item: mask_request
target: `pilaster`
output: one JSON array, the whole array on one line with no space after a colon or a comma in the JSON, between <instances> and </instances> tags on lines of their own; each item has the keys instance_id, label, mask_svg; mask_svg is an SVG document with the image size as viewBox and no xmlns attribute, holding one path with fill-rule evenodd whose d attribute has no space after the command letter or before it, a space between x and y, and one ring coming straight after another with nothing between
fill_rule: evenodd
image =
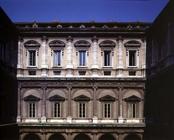
<instances>
[{"instance_id":1,"label":"pilaster","mask_svg":"<svg viewBox=\"0 0 174 140\"><path fill-rule=\"evenodd\" d=\"M120 35L117 39L118 45L118 67L117 65L118 75L116 76L121 77L122 76L123 68L123 46L124 48L123 39Z\"/></svg>"},{"instance_id":2,"label":"pilaster","mask_svg":"<svg viewBox=\"0 0 174 140\"><path fill-rule=\"evenodd\" d=\"M93 61L93 63L91 68L92 70L92 76L95 76L93 77L98 76L98 68L99 70L98 61L98 40L96 36L95 35L92 39L92 43L93 41L92 46L92 51L93 57L92 55Z\"/></svg>"},{"instance_id":3,"label":"pilaster","mask_svg":"<svg viewBox=\"0 0 174 140\"><path fill-rule=\"evenodd\" d=\"M48 50L47 45L47 38L48 37L44 36L42 38L41 51L42 49L41 58L41 67L42 71L41 76L47 76L47 71L48 67L47 60L47 48Z\"/></svg>"},{"instance_id":4,"label":"pilaster","mask_svg":"<svg viewBox=\"0 0 174 140\"><path fill-rule=\"evenodd\" d=\"M72 70L73 68L73 57L72 59L73 55L73 48L72 43L73 39L70 35L67 39L67 63L66 67L67 71L66 76L69 77L69 76L73 76Z\"/></svg>"}]
</instances>

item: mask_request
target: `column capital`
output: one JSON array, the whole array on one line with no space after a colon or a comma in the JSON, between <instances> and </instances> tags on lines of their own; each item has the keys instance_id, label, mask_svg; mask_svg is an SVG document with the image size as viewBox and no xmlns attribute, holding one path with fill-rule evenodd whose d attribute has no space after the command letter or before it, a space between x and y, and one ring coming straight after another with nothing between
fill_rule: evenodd
<instances>
[{"instance_id":1,"label":"column capital","mask_svg":"<svg viewBox=\"0 0 174 140\"><path fill-rule=\"evenodd\" d=\"M91 42L98 42L98 38L95 36L93 36L91 40L93 41Z\"/></svg>"},{"instance_id":2,"label":"column capital","mask_svg":"<svg viewBox=\"0 0 174 140\"><path fill-rule=\"evenodd\" d=\"M66 40L69 42L72 42L73 40L72 36L68 36Z\"/></svg>"},{"instance_id":3,"label":"column capital","mask_svg":"<svg viewBox=\"0 0 174 140\"><path fill-rule=\"evenodd\" d=\"M123 41L123 37L121 36L119 36L115 39L118 41Z\"/></svg>"},{"instance_id":4,"label":"column capital","mask_svg":"<svg viewBox=\"0 0 174 140\"><path fill-rule=\"evenodd\" d=\"M48 41L48 40L47 36L42 36L41 40L44 41Z\"/></svg>"}]
</instances>

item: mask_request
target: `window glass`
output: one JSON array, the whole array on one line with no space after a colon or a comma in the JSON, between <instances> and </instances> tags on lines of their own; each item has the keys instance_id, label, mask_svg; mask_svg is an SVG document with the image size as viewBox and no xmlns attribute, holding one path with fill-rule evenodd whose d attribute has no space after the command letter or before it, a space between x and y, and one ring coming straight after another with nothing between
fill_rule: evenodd
<instances>
[{"instance_id":1,"label":"window glass","mask_svg":"<svg viewBox=\"0 0 174 140\"><path fill-rule=\"evenodd\" d=\"M61 64L61 51L59 50L54 50L53 56L54 58L53 62L54 60L53 65L56 66L60 66Z\"/></svg>"},{"instance_id":2,"label":"window glass","mask_svg":"<svg viewBox=\"0 0 174 140\"><path fill-rule=\"evenodd\" d=\"M29 50L29 66L36 66L36 50Z\"/></svg>"},{"instance_id":3,"label":"window glass","mask_svg":"<svg viewBox=\"0 0 174 140\"><path fill-rule=\"evenodd\" d=\"M79 102L79 117L83 118L86 117L86 103L84 102Z\"/></svg>"},{"instance_id":4,"label":"window glass","mask_svg":"<svg viewBox=\"0 0 174 140\"><path fill-rule=\"evenodd\" d=\"M136 50L129 50L129 66L136 66Z\"/></svg>"},{"instance_id":5,"label":"window glass","mask_svg":"<svg viewBox=\"0 0 174 140\"><path fill-rule=\"evenodd\" d=\"M36 103L34 102L29 102L28 105L28 115L31 119L32 118L36 117Z\"/></svg>"},{"instance_id":6,"label":"window glass","mask_svg":"<svg viewBox=\"0 0 174 140\"><path fill-rule=\"evenodd\" d=\"M53 105L53 117L61 117L61 103L59 102L54 102Z\"/></svg>"},{"instance_id":7,"label":"window glass","mask_svg":"<svg viewBox=\"0 0 174 140\"><path fill-rule=\"evenodd\" d=\"M111 66L111 51L104 51L104 66Z\"/></svg>"},{"instance_id":8,"label":"window glass","mask_svg":"<svg viewBox=\"0 0 174 140\"><path fill-rule=\"evenodd\" d=\"M85 66L86 64L86 51L84 49L83 51L79 51L79 66Z\"/></svg>"}]
</instances>

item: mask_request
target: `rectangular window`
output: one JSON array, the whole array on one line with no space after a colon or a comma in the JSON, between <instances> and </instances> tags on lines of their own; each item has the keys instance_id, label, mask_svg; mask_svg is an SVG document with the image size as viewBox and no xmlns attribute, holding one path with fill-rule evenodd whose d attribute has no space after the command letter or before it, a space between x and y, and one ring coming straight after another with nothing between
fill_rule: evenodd
<instances>
[{"instance_id":1,"label":"rectangular window","mask_svg":"<svg viewBox=\"0 0 174 140\"><path fill-rule=\"evenodd\" d=\"M86 103L84 102L79 102L79 117L82 118L86 117Z\"/></svg>"},{"instance_id":2,"label":"rectangular window","mask_svg":"<svg viewBox=\"0 0 174 140\"><path fill-rule=\"evenodd\" d=\"M36 50L29 50L29 66L36 66Z\"/></svg>"},{"instance_id":3,"label":"rectangular window","mask_svg":"<svg viewBox=\"0 0 174 140\"><path fill-rule=\"evenodd\" d=\"M54 60L53 65L56 66L60 66L61 64L61 51L59 50L54 50L54 54L53 55L54 59L53 62Z\"/></svg>"},{"instance_id":4,"label":"rectangular window","mask_svg":"<svg viewBox=\"0 0 174 140\"><path fill-rule=\"evenodd\" d=\"M111 51L104 51L104 66L111 66Z\"/></svg>"},{"instance_id":5,"label":"rectangular window","mask_svg":"<svg viewBox=\"0 0 174 140\"><path fill-rule=\"evenodd\" d=\"M138 107L138 103L128 103L128 118L137 118L139 115Z\"/></svg>"},{"instance_id":6,"label":"rectangular window","mask_svg":"<svg viewBox=\"0 0 174 140\"><path fill-rule=\"evenodd\" d=\"M31 119L32 118L36 117L36 103L34 102L30 102L28 105L28 115Z\"/></svg>"},{"instance_id":7,"label":"rectangular window","mask_svg":"<svg viewBox=\"0 0 174 140\"><path fill-rule=\"evenodd\" d=\"M79 66L86 66L86 51L82 50L84 51L79 51Z\"/></svg>"},{"instance_id":8,"label":"rectangular window","mask_svg":"<svg viewBox=\"0 0 174 140\"><path fill-rule=\"evenodd\" d=\"M129 50L129 66L136 66L136 50Z\"/></svg>"},{"instance_id":9,"label":"rectangular window","mask_svg":"<svg viewBox=\"0 0 174 140\"><path fill-rule=\"evenodd\" d=\"M53 117L61 117L61 103L59 102L54 102L53 105Z\"/></svg>"},{"instance_id":10,"label":"rectangular window","mask_svg":"<svg viewBox=\"0 0 174 140\"><path fill-rule=\"evenodd\" d=\"M106 118L111 118L111 103L104 103L103 106L103 117Z\"/></svg>"}]
</instances>

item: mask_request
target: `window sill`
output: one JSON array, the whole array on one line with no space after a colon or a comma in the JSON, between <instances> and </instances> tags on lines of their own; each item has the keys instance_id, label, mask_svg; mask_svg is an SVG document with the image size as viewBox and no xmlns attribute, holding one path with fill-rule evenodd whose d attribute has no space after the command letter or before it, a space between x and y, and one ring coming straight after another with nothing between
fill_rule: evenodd
<instances>
[{"instance_id":1,"label":"window sill","mask_svg":"<svg viewBox=\"0 0 174 140\"><path fill-rule=\"evenodd\" d=\"M101 68L106 69L112 69L114 67L110 66L104 66Z\"/></svg>"},{"instance_id":2,"label":"window sill","mask_svg":"<svg viewBox=\"0 0 174 140\"><path fill-rule=\"evenodd\" d=\"M61 69L63 67L61 66L54 66L51 68L56 69Z\"/></svg>"},{"instance_id":3,"label":"window sill","mask_svg":"<svg viewBox=\"0 0 174 140\"><path fill-rule=\"evenodd\" d=\"M37 69L37 66L27 66L28 69Z\"/></svg>"},{"instance_id":4,"label":"window sill","mask_svg":"<svg viewBox=\"0 0 174 140\"><path fill-rule=\"evenodd\" d=\"M138 68L138 66L128 66L128 68Z\"/></svg>"},{"instance_id":5,"label":"window sill","mask_svg":"<svg viewBox=\"0 0 174 140\"><path fill-rule=\"evenodd\" d=\"M79 66L76 68L81 69L85 69L89 67L85 66Z\"/></svg>"}]
</instances>

